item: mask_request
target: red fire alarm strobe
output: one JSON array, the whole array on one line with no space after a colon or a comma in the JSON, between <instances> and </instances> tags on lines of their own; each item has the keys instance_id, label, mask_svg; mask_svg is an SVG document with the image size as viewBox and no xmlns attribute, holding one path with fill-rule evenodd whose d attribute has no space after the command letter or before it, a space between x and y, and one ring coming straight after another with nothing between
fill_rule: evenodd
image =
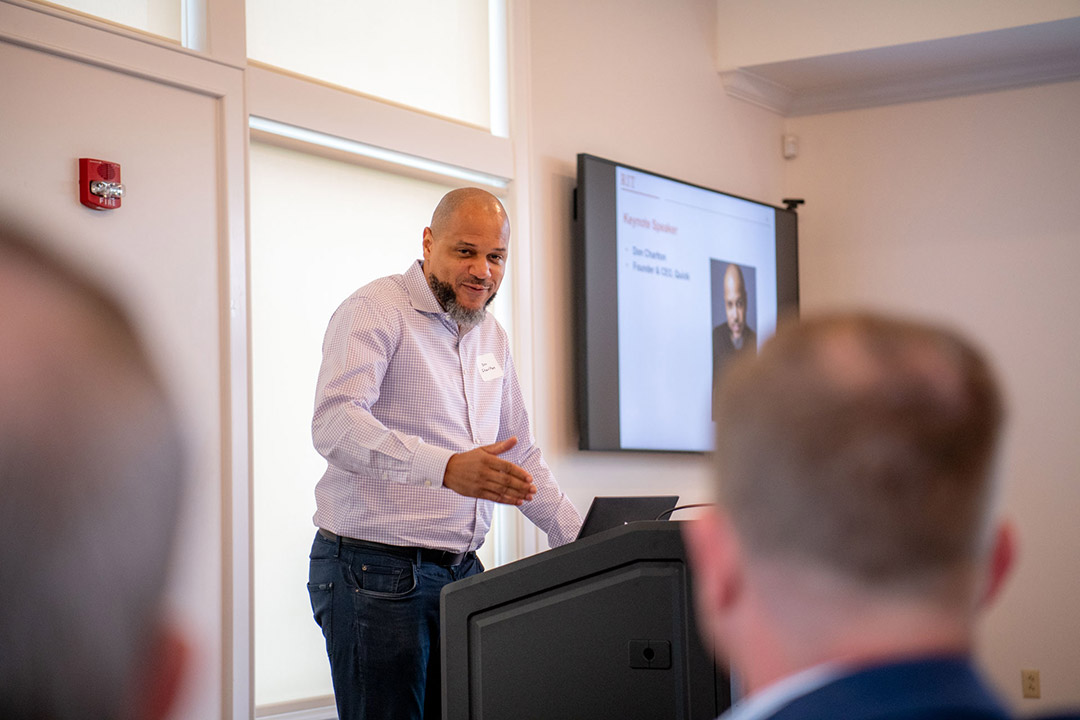
<instances>
[{"instance_id":1,"label":"red fire alarm strobe","mask_svg":"<svg viewBox=\"0 0 1080 720\"><path fill-rule=\"evenodd\" d=\"M80 194L80 201L83 205L98 210L107 210L119 208L124 194L124 187L121 183L120 170L120 164L89 158L79 158L80 178L79 182Z\"/></svg>"}]
</instances>

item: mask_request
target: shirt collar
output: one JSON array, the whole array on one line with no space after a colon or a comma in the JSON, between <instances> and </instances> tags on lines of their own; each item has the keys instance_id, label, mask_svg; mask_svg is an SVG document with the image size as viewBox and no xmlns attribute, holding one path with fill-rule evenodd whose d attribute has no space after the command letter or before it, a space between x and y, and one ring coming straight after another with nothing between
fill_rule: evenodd
<instances>
[{"instance_id":1,"label":"shirt collar","mask_svg":"<svg viewBox=\"0 0 1080 720\"><path fill-rule=\"evenodd\" d=\"M772 717L777 711L797 698L810 693L828 684L843 675L845 671L840 665L827 663L809 668L787 676L746 697L739 700L720 716L719 720L762 720Z\"/></svg>"},{"instance_id":2,"label":"shirt collar","mask_svg":"<svg viewBox=\"0 0 1080 720\"><path fill-rule=\"evenodd\" d=\"M404 275L405 282L410 302L415 309L422 312L430 313L445 314L444 310L436 298L423 272L423 261L418 259L409 268Z\"/></svg>"}]
</instances>

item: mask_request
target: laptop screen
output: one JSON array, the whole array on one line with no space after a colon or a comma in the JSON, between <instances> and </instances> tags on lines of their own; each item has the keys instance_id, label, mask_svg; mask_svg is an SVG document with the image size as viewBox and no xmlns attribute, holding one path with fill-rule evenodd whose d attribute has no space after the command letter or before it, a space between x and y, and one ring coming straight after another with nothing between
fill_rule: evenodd
<instances>
[{"instance_id":1,"label":"laptop screen","mask_svg":"<svg viewBox=\"0 0 1080 720\"><path fill-rule=\"evenodd\" d=\"M651 521L661 519L662 515L675 508L679 496L624 496L620 497L594 497L577 537L579 539L636 521Z\"/></svg>"}]
</instances>

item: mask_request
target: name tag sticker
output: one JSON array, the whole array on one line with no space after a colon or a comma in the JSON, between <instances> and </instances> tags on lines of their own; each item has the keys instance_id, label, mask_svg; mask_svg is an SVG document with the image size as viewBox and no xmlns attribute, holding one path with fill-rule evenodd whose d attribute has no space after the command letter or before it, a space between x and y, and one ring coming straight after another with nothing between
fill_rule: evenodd
<instances>
[{"instance_id":1,"label":"name tag sticker","mask_svg":"<svg viewBox=\"0 0 1080 720\"><path fill-rule=\"evenodd\" d=\"M504 374L502 369L497 362L494 353L487 353L477 357L477 366L481 376L484 381L489 381L503 377Z\"/></svg>"}]
</instances>

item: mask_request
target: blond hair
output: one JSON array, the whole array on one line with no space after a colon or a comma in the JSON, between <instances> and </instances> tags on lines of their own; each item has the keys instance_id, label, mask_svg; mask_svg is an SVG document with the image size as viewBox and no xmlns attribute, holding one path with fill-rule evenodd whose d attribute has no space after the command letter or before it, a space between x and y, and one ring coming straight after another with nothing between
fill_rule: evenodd
<instances>
[{"instance_id":1,"label":"blond hair","mask_svg":"<svg viewBox=\"0 0 1080 720\"><path fill-rule=\"evenodd\" d=\"M716 461L718 494L751 555L784 557L830 569L862 585L876 587L917 586L935 582L973 561L981 550L991 492L990 474L1003 416L1002 399L987 362L972 345L951 331L922 324L864 314L822 317L783 327L763 348L758 358L739 360L725 377L714 410L717 423Z\"/></svg>"}]
</instances>

